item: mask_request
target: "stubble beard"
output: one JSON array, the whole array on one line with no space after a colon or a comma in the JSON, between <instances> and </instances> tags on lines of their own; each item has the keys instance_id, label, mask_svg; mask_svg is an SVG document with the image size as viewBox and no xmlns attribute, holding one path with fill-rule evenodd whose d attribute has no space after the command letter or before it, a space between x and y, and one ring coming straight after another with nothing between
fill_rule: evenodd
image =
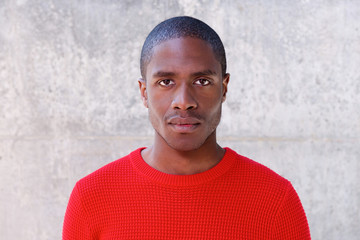
<instances>
[{"instance_id":1,"label":"stubble beard","mask_svg":"<svg viewBox=\"0 0 360 240\"><path fill-rule=\"evenodd\" d=\"M220 122L221 118L222 106L220 106L220 108L214 117L212 117L205 132L205 136L201 138L199 138L199 140L195 142L190 141L188 142L180 141L174 137L173 136L169 136L168 138L162 134L159 128L164 128L163 131L165 133L167 128L166 121L162 120L164 125L161 124L163 123L157 124L158 122L156 118L154 117L150 108L148 109L149 119L155 131L155 134L159 137L171 148L177 151L184 152L192 151L196 150L200 148L213 137L216 144L216 129Z\"/></svg>"}]
</instances>

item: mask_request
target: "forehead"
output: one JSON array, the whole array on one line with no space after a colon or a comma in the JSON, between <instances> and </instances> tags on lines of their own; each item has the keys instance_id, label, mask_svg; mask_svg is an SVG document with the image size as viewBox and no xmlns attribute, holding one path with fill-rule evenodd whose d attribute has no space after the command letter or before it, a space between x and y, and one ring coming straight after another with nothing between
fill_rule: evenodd
<instances>
[{"instance_id":1,"label":"forehead","mask_svg":"<svg viewBox=\"0 0 360 240\"><path fill-rule=\"evenodd\" d=\"M148 75L158 71L168 71L175 72L207 70L211 70L217 73L221 73L221 67L220 63L216 59L214 53L211 47L208 43L203 40L196 38L188 37L183 38L177 38L168 40L161 43L154 47L152 55L149 62L147 66L146 75L148 78Z\"/></svg>"}]
</instances>

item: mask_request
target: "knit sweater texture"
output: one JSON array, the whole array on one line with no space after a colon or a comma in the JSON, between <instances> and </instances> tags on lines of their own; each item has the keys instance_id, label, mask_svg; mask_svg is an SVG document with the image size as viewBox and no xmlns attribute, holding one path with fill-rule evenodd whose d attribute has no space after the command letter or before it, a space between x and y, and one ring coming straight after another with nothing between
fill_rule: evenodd
<instances>
[{"instance_id":1,"label":"knit sweater texture","mask_svg":"<svg viewBox=\"0 0 360 240\"><path fill-rule=\"evenodd\" d=\"M66 212L63 229L63 240L118 239L246 239L257 239L306 240L311 238L306 217L298 196L290 182L266 167L249 159L239 155L228 147L223 158L215 167L202 173L191 175L174 175L163 173L149 166L142 158L140 148L126 156L103 167L77 182L71 195Z\"/></svg>"}]
</instances>

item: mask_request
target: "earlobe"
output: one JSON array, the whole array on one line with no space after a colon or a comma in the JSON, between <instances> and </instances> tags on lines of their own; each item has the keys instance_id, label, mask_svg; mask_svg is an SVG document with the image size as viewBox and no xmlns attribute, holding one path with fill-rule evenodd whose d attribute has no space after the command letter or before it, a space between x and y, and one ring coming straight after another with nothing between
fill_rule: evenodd
<instances>
[{"instance_id":1,"label":"earlobe","mask_svg":"<svg viewBox=\"0 0 360 240\"><path fill-rule=\"evenodd\" d=\"M148 99L147 97L146 82L143 78L139 78L138 83L139 83L139 87L141 95L141 98L145 107L148 108L148 104L147 99Z\"/></svg>"},{"instance_id":2,"label":"earlobe","mask_svg":"<svg viewBox=\"0 0 360 240\"><path fill-rule=\"evenodd\" d=\"M228 85L230 78L230 74L228 73L226 73L223 79L222 85L223 83L223 90L222 101L223 103L226 99L226 97Z\"/></svg>"}]
</instances>

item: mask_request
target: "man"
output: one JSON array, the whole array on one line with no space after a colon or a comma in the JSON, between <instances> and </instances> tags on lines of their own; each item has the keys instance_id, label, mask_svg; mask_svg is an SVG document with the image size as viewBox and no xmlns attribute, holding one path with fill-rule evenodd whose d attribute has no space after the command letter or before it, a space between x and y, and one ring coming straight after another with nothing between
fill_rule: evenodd
<instances>
[{"instance_id":1,"label":"man","mask_svg":"<svg viewBox=\"0 0 360 240\"><path fill-rule=\"evenodd\" d=\"M166 20L154 28L144 43L141 56L141 77L139 84L142 100L149 113L149 118L155 130L154 144L149 148L141 148L85 177L76 184L69 201L64 223L63 240L98 239L298 239L311 239L305 214L297 194L289 182L267 168L251 160L239 155L229 148L223 148L218 145L216 139L216 129L220 120L222 104L225 100L230 76L226 71L226 61L224 47L216 32L203 22L190 17L177 17Z\"/></svg>"}]
</instances>

